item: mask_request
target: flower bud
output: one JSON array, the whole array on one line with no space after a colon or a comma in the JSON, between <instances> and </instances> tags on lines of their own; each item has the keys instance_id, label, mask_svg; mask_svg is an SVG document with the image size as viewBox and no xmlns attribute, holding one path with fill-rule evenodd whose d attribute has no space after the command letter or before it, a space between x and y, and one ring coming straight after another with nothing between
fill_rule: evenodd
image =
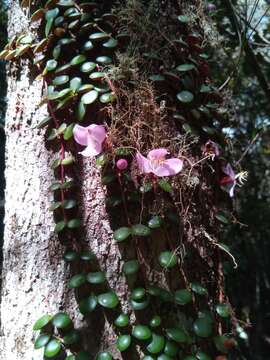
<instances>
[{"instance_id":1,"label":"flower bud","mask_svg":"<svg viewBox=\"0 0 270 360\"><path fill-rule=\"evenodd\" d=\"M128 167L128 163L126 159L119 159L116 163L117 168L120 170L124 170Z\"/></svg>"}]
</instances>

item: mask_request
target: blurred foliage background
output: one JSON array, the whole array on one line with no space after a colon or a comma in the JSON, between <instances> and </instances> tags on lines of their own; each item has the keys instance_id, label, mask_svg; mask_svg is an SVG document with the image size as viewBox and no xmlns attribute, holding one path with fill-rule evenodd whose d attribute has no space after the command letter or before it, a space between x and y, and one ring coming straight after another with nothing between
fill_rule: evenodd
<instances>
[{"instance_id":1,"label":"blurred foliage background","mask_svg":"<svg viewBox=\"0 0 270 360\"><path fill-rule=\"evenodd\" d=\"M228 137L228 143L232 148L234 156L232 163L240 168L249 172L248 180L242 189L237 191L234 201L234 208L235 222L225 226L222 232L222 241L229 246L238 263L238 269L234 271L229 261L224 261L224 267L227 277L227 291L234 307L237 318L243 321L243 329L245 324L250 324L244 331L239 327L240 343L240 353L236 358L250 360L266 360L270 358L270 208L270 169L269 165L270 147L270 135L269 131L270 119L270 0L218 0L210 2L205 1L205 11L212 25L207 31L211 42L210 54L212 53L211 61L212 77L215 84L227 94L227 100L230 105L230 120L228 127L224 129ZM0 215L3 220L4 158L4 133L3 128L6 99L6 83L5 64L0 61ZM7 15L6 2L1 2L0 7L0 48L2 49L7 39ZM0 241L2 237L2 226L0 232Z\"/></svg>"}]
</instances>

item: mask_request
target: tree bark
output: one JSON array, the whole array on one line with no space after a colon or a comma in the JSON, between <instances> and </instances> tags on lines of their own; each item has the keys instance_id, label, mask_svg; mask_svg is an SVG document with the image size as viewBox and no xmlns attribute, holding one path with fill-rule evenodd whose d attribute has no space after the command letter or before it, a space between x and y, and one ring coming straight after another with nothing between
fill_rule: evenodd
<instances>
[{"instance_id":1,"label":"tree bark","mask_svg":"<svg viewBox=\"0 0 270 360\"><path fill-rule=\"evenodd\" d=\"M79 314L73 291L67 289L66 281L70 274L63 260L64 248L54 234L54 220L48 210L54 195L48 190L54 178L50 165L54 158L53 152L45 149L44 130L31 129L48 114L45 106L39 108L42 92L42 81L31 80L31 71L29 62L24 60L18 71L18 65L11 65L9 69L8 84L8 105L6 117L6 190L5 195L6 201L5 228L3 250L2 290L1 295L1 326L0 359L25 360L42 358L43 350L38 351L33 348L34 335L32 326L39 317L46 313L53 314L62 309L71 315L77 327L82 328L87 326ZM85 246L90 248L97 256L100 265L107 273L107 279L110 287L116 290L119 297L123 299L123 295L126 290L124 279L119 270L121 266L119 251L111 238L112 234L104 203L104 189L100 181L100 175L93 161L86 159L83 165L85 173L78 171L84 195L81 206L84 211L83 219L87 225L85 236ZM85 337L93 352L112 344L114 336L110 327L103 319L98 332L96 323L90 335L86 333ZM9 20L9 37L27 28L28 19L15 0L10 3Z\"/></svg>"}]
</instances>

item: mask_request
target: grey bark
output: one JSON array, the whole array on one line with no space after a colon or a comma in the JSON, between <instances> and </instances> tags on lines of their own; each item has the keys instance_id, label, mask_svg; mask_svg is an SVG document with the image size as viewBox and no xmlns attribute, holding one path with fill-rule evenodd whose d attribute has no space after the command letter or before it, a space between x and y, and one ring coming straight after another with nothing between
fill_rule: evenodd
<instances>
[{"instance_id":1,"label":"grey bark","mask_svg":"<svg viewBox=\"0 0 270 360\"><path fill-rule=\"evenodd\" d=\"M5 193L6 201L5 228L3 251L3 260L1 304L0 360L38 360L42 358L42 351L36 351L33 347L34 334L32 330L33 323L44 313L54 313L62 309L68 312L79 327L87 327L78 312L73 291L67 291L66 282L70 274L62 258L64 250L53 232L54 224L53 218L48 210L53 196L48 189L53 179L52 170L48 167L54 158L54 154L45 148L44 137L44 130L33 130L32 127L46 116L46 106L39 108L42 90L42 81L31 80L31 70L28 62L24 61L20 66L12 65L9 70L8 89L8 104L6 120L6 189ZM100 265L107 273L108 282L125 304L124 293L127 287L120 272L121 264L119 252L112 239L110 226L104 205L105 189L101 186L99 171L90 160L85 160L84 171L81 176L83 199L84 221L86 233L85 241L97 255ZM105 347L112 345L114 338L111 326L104 320L98 333L96 323L89 329L91 346L95 351L100 347ZM19 7L17 1L10 1L9 36L28 28L27 16Z\"/></svg>"}]
</instances>

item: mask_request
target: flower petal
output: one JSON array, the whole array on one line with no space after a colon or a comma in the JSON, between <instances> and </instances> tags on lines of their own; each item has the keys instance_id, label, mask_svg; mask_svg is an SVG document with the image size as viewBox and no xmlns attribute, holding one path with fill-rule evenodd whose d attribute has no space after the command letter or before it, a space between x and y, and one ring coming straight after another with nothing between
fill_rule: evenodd
<instances>
[{"instance_id":1,"label":"flower petal","mask_svg":"<svg viewBox=\"0 0 270 360\"><path fill-rule=\"evenodd\" d=\"M183 166L183 161L179 159L175 158L170 159L166 160L162 164L154 169L153 168L153 172L156 176L160 177L167 176L172 176L177 174L182 170Z\"/></svg>"},{"instance_id":2,"label":"flower petal","mask_svg":"<svg viewBox=\"0 0 270 360\"><path fill-rule=\"evenodd\" d=\"M235 179L235 174L230 164L228 163L226 166L222 167L222 171L233 180Z\"/></svg>"},{"instance_id":3,"label":"flower petal","mask_svg":"<svg viewBox=\"0 0 270 360\"><path fill-rule=\"evenodd\" d=\"M236 185L236 181L232 181L234 182L226 183L221 185L221 189L229 194L230 197L233 197L234 195L234 190Z\"/></svg>"},{"instance_id":4,"label":"flower petal","mask_svg":"<svg viewBox=\"0 0 270 360\"><path fill-rule=\"evenodd\" d=\"M75 141L81 145L86 146L87 146L88 142L89 136L88 128L86 127L81 126L76 124L73 130L73 133Z\"/></svg>"},{"instance_id":5,"label":"flower petal","mask_svg":"<svg viewBox=\"0 0 270 360\"><path fill-rule=\"evenodd\" d=\"M100 125L92 124L87 128L90 130L90 136L96 140L97 141L101 143L105 140L106 136L106 131L104 127L105 126Z\"/></svg>"},{"instance_id":6,"label":"flower petal","mask_svg":"<svg viewBox=\"0 0 270 360\"><path fill-rule=\"evenodd\" d=\"M88 140L88 144L86 148L81 152L79 153L82 155L86 157L92 157L97 155L101 153L102 149L102 143L99 142L94 140L93 138L89 137Z\"/></svg>"},{"instance_id":7,"label":"flower petal","mask_svg":"<svg viewBox=\"0 0 270 360\"><path fill-rule=\"evenodd\" d=\"M157 148L159 149L154 149L149 152L147 156L148 159L153 160L151 159L157 160L161 160L166 158L164 157L170 153L166 150L168 149L162 148Z\"/></svg>"},{"instance_id":8,"label":"flower petal","mask_svg":"<svg viewBox=\"0 0 270 360\"><path fill-rule=\"evenodd\" d=\"M149 173L151 172L150 163L148 159L138 152L137 152L136 156L136 160L140 171L143 173Z\"/></svg>"}]
</instances>

